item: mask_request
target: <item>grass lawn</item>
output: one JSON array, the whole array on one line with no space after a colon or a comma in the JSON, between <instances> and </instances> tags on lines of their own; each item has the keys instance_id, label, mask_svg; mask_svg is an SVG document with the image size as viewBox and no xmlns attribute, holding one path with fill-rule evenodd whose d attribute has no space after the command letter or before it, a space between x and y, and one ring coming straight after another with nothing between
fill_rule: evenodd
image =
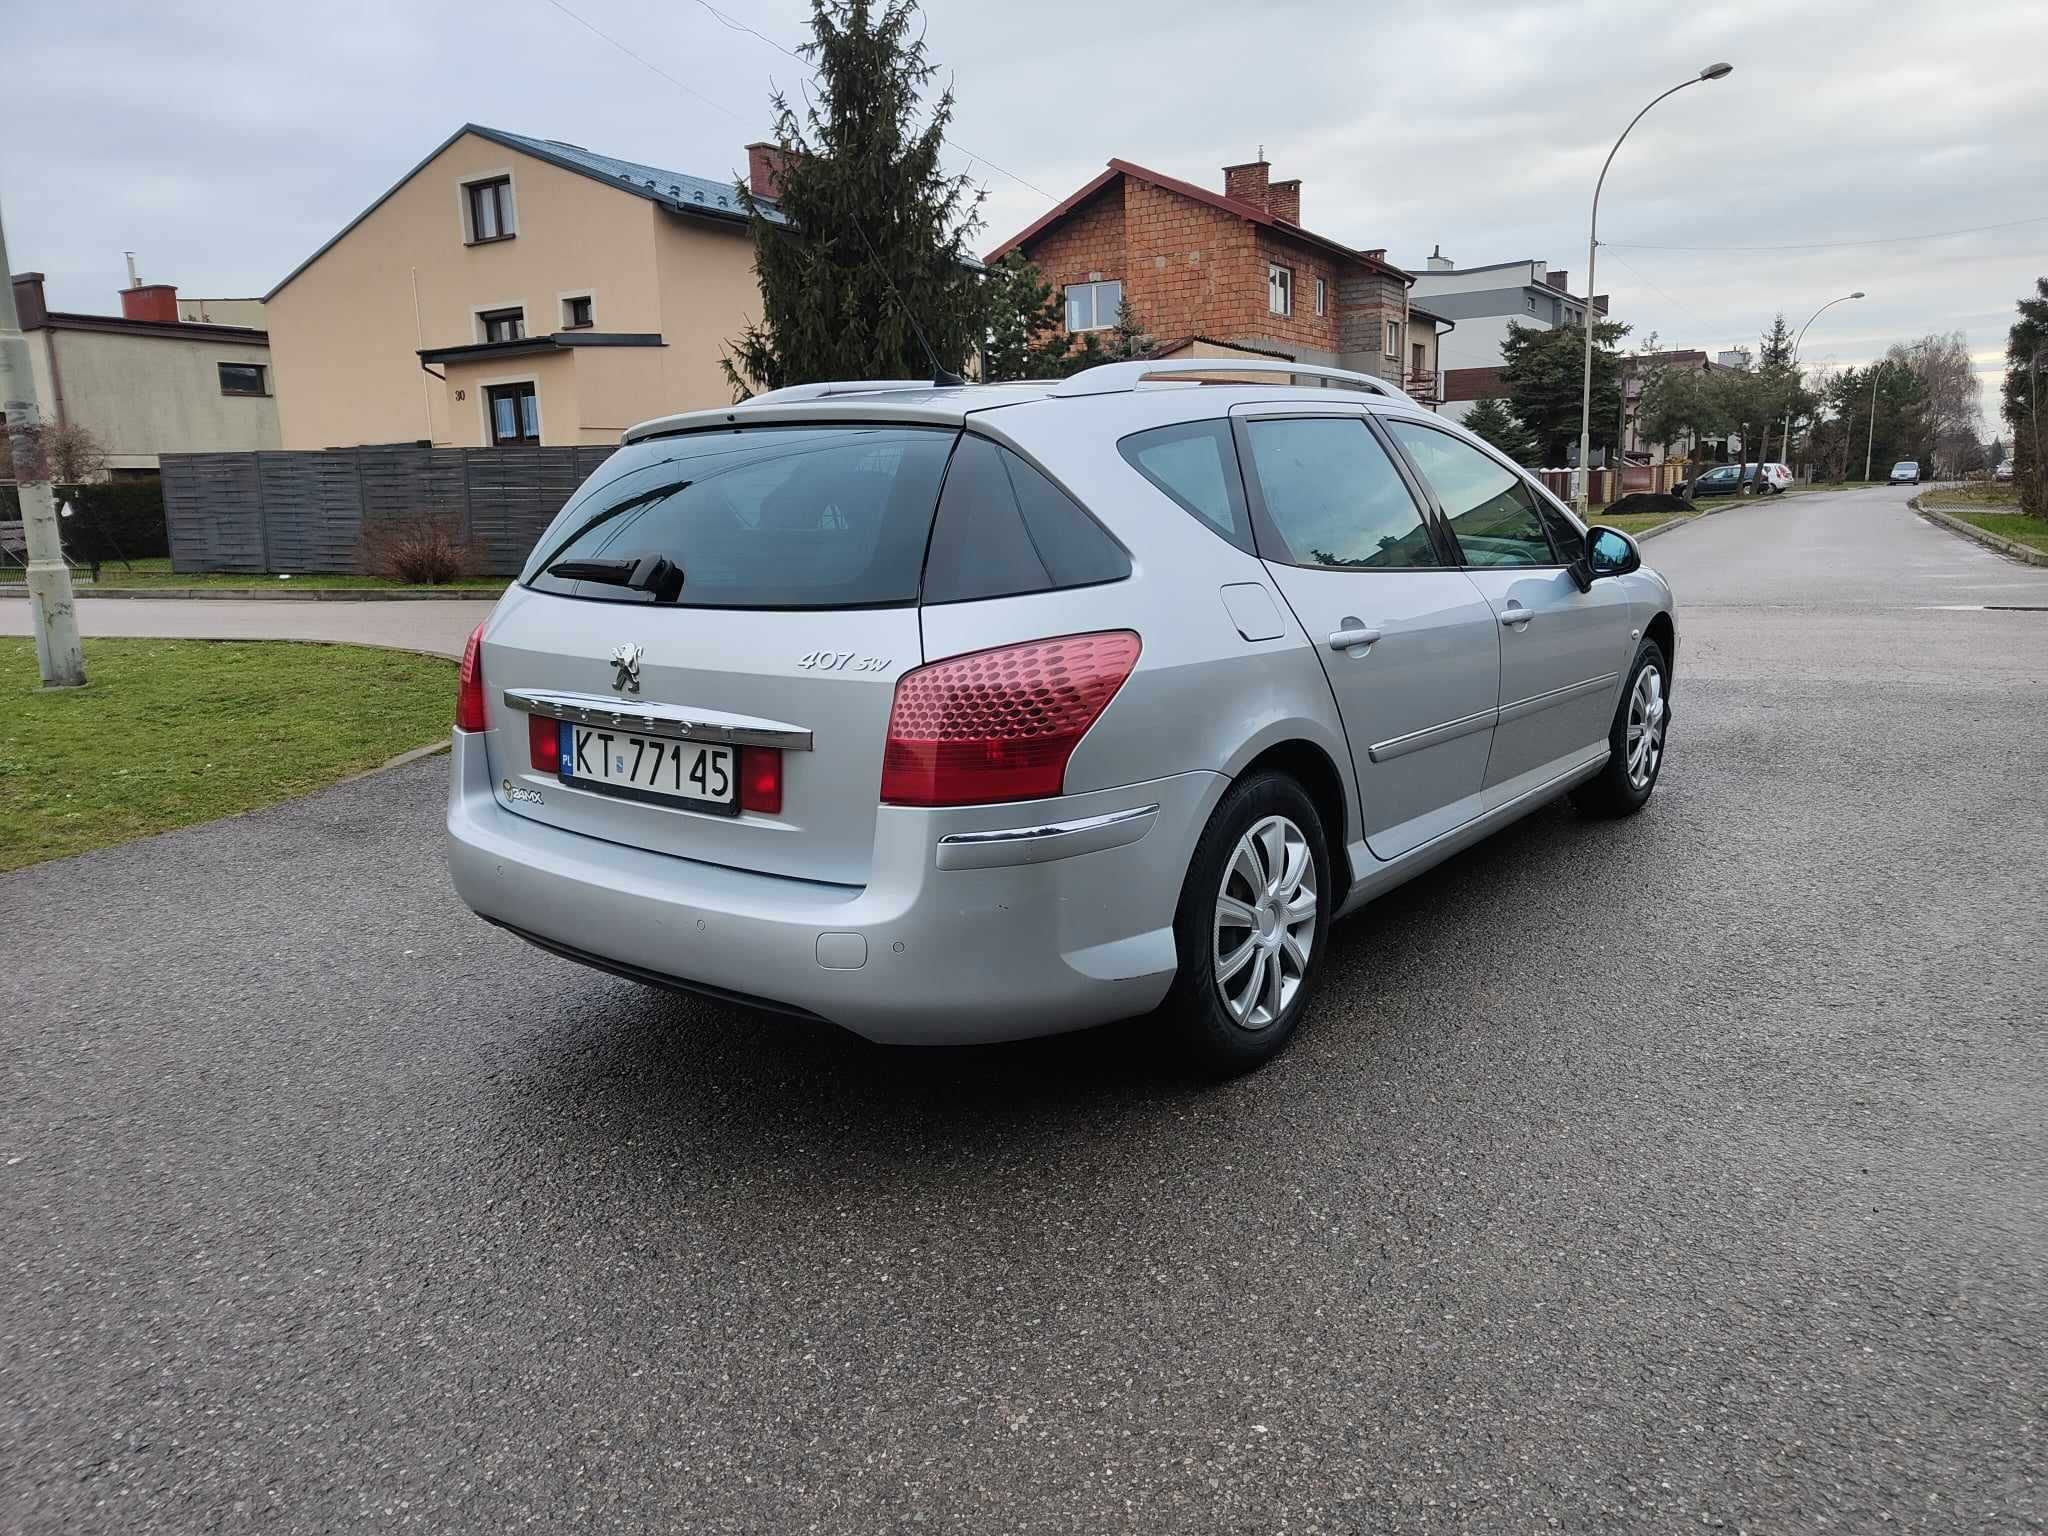
<instances>
[{"instance_id":1,"label":"grass lawn","mask_svg":"<svg viewBox=\"0 0 2048 1536\"><path fill-rule=\"evenodd\" d=\"M1942 510L2017 509L2019 505L2018 488L2010 483L1973 482L1964 484L1943 486L1924 493L1922 500L1924 505Z\"/></svg>"},{"instance_id":2,"label":"grass lawn","mask_svg":"<svg viewBox=\"0 0 2048 1536\"><path fill-rule=\"evenodd\" d=\"M440 587L407 586L374 576L312 574L294 575L283 581L278 575L219 573L174 573L168 558L135 559L131 568L115 562L102 565L98 585L102 588L268 587L287 588L420 590L463 590L485 595L502 593L510 583L507 577L467 577ZM90 591L93 585L84 571L73 578L80 588ZM0 571L0 580L20 581L20 570Z\"/></svg>"},{"instance_id":3,"label":"grass lawn","mask_svg":"<svg viewBox=\"0 0 2048 1536\"><path fill-rule=\"evenodd\" d=\"M1942 503L1930 503L1933 507L1996 535L2044 552L2048 552L2048 520L2015 513L2002 513L1974 510Z\"/></svg>"},{"instance_id":4,"label":"grass lawn","mask_svg":"<svg viewBox=\"0 0 2048 1536\"><path fill-rule=\"evenodd\" d=\"M40 692L32 640L0 638L0 871L61 857L269 804L314 789L447 735L452 717L456 669L452 662L388 649L295 643L90 639L85 646L87 689Z\"/></svg>"},{"instance_id":5,"label":"grass lawn","mask_svg":"<svg viewBox=\"0 0 2048 1536\"><path fill-rule=\"evenodd\" d=\"M1593 513L1589 520L1594 524L1610 527L1634 535L1676 519L1695 517L1703 514L1668 511L1659 511L1639 514L1617 514Z\"/></svg>"}]
</instances>

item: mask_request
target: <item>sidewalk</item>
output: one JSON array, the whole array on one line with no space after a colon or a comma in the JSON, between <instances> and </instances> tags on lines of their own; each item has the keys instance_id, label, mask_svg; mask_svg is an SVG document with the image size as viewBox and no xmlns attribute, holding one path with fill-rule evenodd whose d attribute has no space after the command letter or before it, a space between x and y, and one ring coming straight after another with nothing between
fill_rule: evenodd
<instances>
[{"instance_id":1,"label":"sidewalk","mask_svg":"<svg viewBox=\"0 0 2048 1536\"><path fill-rule=\"evenodd\" d=\"M309 602L189 600L185 601L80 601L76 606L80 631L85 638L120 637L325 641L410 649L459 658L470 631L490 613L496 598L475 600L421 602L411 601ZM0 598L0 635L26 636L31 633L29 604L24 598Z\"/></svg>"}]
</instances>

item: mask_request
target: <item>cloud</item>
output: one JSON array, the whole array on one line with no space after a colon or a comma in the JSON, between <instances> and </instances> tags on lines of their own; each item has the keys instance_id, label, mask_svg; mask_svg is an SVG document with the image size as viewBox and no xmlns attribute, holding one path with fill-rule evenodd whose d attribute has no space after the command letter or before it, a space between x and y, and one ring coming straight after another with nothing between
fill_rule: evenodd
<instances>
[{"instance_id":1,"label":"cloud","mask_svg":"<svg viewBox=\"0 0 2048 1536\"><path fill-rule=\"evenodd\" d=\"M1871 298L1830 310L1808 336L1808 355L1855 364L1900 338L1964 328L1979 355L1996 357L2016 299L2048 265L2048 223L1941 240L1816 251L1644 250L1861 240L2048 216L2048 104L2032 62L2048 56L2048 8L2028 0L1971 3L1741 0L1660 7L1609 0L1547 6L1484 0L1429 6L1048 0L1026 7L932 0L925 39L958 96L954 161L988 183L986 247L1011 234L1119 155L1207 185L1263 144L1278 176L1301 176L1309 226L1416 266L1435 243L1464 264L1537 256L1582 278L1591 187L1616 136L1645 101L1718 58L1736 65L1730 79L1686 88L1648 114L1616 157L1602 197L1599 285L1638 334L1713 350L1751 339L1782 309L1796 325L1828 298L1862 287ZM358 0L345 10L220 2L22 8L9 16L9 49L24 56L13 116L25 151L1 172L15 266L45 270L57 305L110 310L131 248L148 276L212 294L263 292L466 119L718 176L738 168L744 143L769 129L768 87L797 85L802 66L691 0L561 0L685 84L676 86L612 48L549 0L507 0L489 9ZM805 38L804 0L713 0L729 19L793 47Z\"/></svg>"}]
</instances>

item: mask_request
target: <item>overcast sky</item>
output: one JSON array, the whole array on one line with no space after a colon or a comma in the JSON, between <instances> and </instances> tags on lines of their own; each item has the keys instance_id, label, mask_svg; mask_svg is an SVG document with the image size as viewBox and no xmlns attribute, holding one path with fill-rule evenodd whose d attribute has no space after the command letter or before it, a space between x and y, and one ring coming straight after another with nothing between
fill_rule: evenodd
<instances>
[{"instance_id":1,"label":"overcast sky","mask_svg":"<svg viewBox=\"0 0 2048 1536\"><path fill-rule=\"evenodd\" d=\"M1119 156L1220 190L1220 167L1266 150L1275 178L1302 177L1306 226L1416 269L1435 243L1461 265L1538 257L1584 281L1587 204L1603 156L1640 105L1715 59L1734 63L1732 78L1691 87L1655 108L1621 150L1604 195L1599 283L1635 336L1712 350L1749 342L1781 308L1795 327L1828 298L1862 288L1870 298L1830 310L1807 336L1804 362L1853 365L1926 331L1965 330L1985 378L1989 419L2014 301L2048 270L2048 5L2038 0L1689 0L1685 4L1305 3L930 0L927 46L957 87L956 164L987 183L985 251ZM791 48L806 37L803 0L662 0L353 0L347 5L0 0L10 155L0 169L13 267L46 272L53 308L111 311L132 248L145 276L202 296L261 294L467 120L711 177L743 165L743 143L767 135L769 84L795 85L802 67L737 23ZM574 18L580 16L680 82L628 58ZM1826 249L1698 251L1652 247L1822 246Z\"/></svg>"}]
</instances>

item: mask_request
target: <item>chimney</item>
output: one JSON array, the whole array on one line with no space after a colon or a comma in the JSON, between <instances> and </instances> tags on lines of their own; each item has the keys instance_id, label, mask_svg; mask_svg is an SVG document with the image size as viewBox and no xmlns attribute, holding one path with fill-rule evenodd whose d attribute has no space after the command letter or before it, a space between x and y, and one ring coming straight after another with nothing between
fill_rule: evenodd
<instances>
[{"instance_id":1,"label":"chimney","mask_svg":"<svg viewBox=\"0 0 2048 1536\"><path fill-rule=\"evenodd\" d=\"M1455 270L1454 261L1441 255L1440 243L1433 248L1432 254L1427 258L1426 269L1431 272L1445 272Z\"/></svg>"},{"instance_id":2,"label":"chimney","mask_svg":"<svg viewBox=\"0 0 2048 1536\"><path fill-rule=\"evenodd\" d=\"M780 197L780 174L786 159L785 153L779 146L764 142L747 144L749 189L755 197L774 201Z\"/></svg>"},{"instance_id":3,"label":"chimney","mask_svg":"<svg viewBox=\"0 0 2048 1536\"><path fill-rule=\"evenodd\" d=\"M121 290L120 295L123 317L131 321L175 323L179 321L175 284L145 284Z\"/></svg>"},{"instance_id":4,"label":"chimney","mask_svg":"<svg viewBox=\"0 0 2048 1536\"><path fill-rule=\"evenodd\" d=\"M1271 183L1268 190L1267 210L1272 216L1296 226L1301 225L1301 194L1302 182L1299 178L1286 181Z\"/></svg>"},{"instance_id":5,"label":"chimney","mask_svg":"<svg viewBox=\"0 0 2048 1536\"><path fill-rule=\"evenodd\" d=\"M1264 210L1268 208L1270 190L1269 179L1270 163L1263 157L1263 149L1255 161L1223 168L1225 180L1224 196L1247 203Z\"/></svg>"},{"instance_id":6,"label":"chimney","mask_svg":"<svg viewBox=\"0 0 2048 1536\"><path fill-rule=\"evenodd\" d=\"M1561 270L1547 272L1544 280L1548 286L1561 292L1568 292L1568 271Z\"/></svg>"},{"instance_id":7,"label":"chimney","mask_svg":"<svg viewBox=\"0 0 2048 1536\"><path fill-rule=\"evenodd\" d=\"M18 327L24 331L40 328L46 323L47 311L44 293L44 274L36 271L12 275L11 283L14 300L18 313Z\"/></svg>"}]
</instances>

